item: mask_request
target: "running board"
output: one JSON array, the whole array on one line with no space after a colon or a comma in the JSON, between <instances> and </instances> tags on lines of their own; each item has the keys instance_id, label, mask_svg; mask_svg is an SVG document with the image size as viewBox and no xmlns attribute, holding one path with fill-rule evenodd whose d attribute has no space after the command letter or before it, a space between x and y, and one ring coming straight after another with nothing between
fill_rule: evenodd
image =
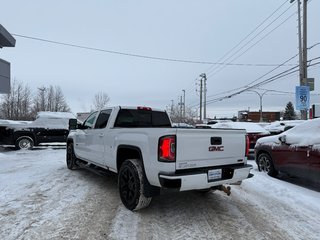
<instances>
[{"instance_id":1,"label":"running board","mask_svg":"<svg viewBox=\"0 0 320 240\"><path fill-rule=\"evenodd\" d=\"M101 176L106 175L104 174L110 173L109 168L105 169L102 168L93 164L86 163L80 162L82 161L77 161L76 164L80 167L88 170L92 172Z\"/></svg>"}]
</instances>

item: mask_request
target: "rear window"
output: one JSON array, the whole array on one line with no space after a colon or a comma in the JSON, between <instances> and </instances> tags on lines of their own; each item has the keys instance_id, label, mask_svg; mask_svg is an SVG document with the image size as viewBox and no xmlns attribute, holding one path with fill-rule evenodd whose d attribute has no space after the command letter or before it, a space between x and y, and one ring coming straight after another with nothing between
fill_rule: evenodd
<instances>
[{"instance_id":1,"label":"rear window","mask_svg":"<svg viewBox=\"0 0 320 240\"><path fill-rule=\"evenodd\" d=\"M155 111L146 110L134 109L121 109L119 112L114 126L117 127L126 127L130 128L141 127L171 127L171 124L169 119L166 113L165 112Z\"/></svg>"}]
</instances>

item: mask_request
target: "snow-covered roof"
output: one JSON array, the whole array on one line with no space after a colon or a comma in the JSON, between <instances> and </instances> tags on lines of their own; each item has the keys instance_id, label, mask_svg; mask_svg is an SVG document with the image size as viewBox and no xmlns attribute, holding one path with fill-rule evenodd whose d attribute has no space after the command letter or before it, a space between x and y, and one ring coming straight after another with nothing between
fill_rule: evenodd
<instances>
[{"instance_id":1,"label":"snow-covered roof","mask_svg":"<svg viewBox=\"0 0 320 240\"><path fill-rule=\"evenodd\" d=\"M300 124L306 121L304 120L286 120L284 121L277 121L273 122L270 124L265 126L264 128L269 131L272 132L282 132L286 126L295 126Z\"/></svg>"},{"instance_id":2,"label":"snow-covered roof","mask_svg":"<svg viewBox=\"0 0 320 240\"><path fill-rule=\"evenodd\" d=\"M217 123L213 125L210 125L212 129L213 128L224 128L241 129L245 129L247 133L258 133L269 134L269 132L262 127L256 123L250 122L225 122L221 123Z\"/></svg>"},{"instance_id":3,"label":"snow-covered roof","mask_svg":"<svg viewBox=\"0 0 320 240\"><path fill-rule=\"evenodd\" d=\"M258 143L280 144L280 142L279 137L284 136L285 136L287 144L300 146L304 146L319 145L320 143L320 118L318 119L308 120L290 129L289 130L278 135L258 139Z\"/></svg>"},{"instance_id":4,"label":"snow-covered roof","mask_svg":"<svg viewBox=\"0 0 320 240\"><path fill-rule=\"evenodd\" d=\"M11 125L26 124L30 123L32 121L24 121L8 120L0 119L0 125L6 125L10 124Z\"/></svg>"},{"instance_id":5,"label":"snow-covered roof","mask_svg":"<svg viewBox=\"0 0 320 240\"><path fill-rule=\"evenodd\" d=\"M68 112L52 112L46 111L42 111L37 113L37 118L66 118L64 119L76 118L72 113Z\"/></svg>"},{"instance_id":6,"label":"snow-covered roof","mask_svg":"<svg viewBox=\"0 0 320 240\"><path fill-rule=\"evenodd\" d=\"M68 129L69 119L74 118L76 118L72 113L68 112L38 112L37 117L35 121L20 121L4 120L0 120L0 125L10 127L15 129L36 128L57 129Z\"/></svg>"}]
</instances>

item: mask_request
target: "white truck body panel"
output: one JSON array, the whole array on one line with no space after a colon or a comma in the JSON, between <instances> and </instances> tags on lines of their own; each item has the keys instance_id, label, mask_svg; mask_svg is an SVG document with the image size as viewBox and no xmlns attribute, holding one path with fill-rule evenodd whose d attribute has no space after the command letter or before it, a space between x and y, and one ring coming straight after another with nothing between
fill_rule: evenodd
<instances>
[{"instance_id":1,"label":"white truck body panel","mask_svg":"<svg viewBox=\"0 0 320 240\"><path fill-rule=\"evenodd\" d=\"M245 154L245 130L199 129L155 128L130 128L114 127L120 107L111 108L111 113L106 127L97 129L79 129L70 131L69 138L74 142L74 151L77 158L84 160L88 162L115 172L120 171L117 167L117 154L120 147L132 147L140 151L146 177L149 183L153 186L162 187L161 179L172 180L177 179L181 180L181 184L180 191L186 190L207 188L220 185L226 183L234 183L246 179L250 173L251 165L247 165L247 160ZM159 137L171 135L176 136L176 161L170 162L164 162L158 161L158 151ZM208 179L209 169L222 169L220 170L215 170L218 174L223 168L235 165L241 165L240 169L232 169L232 175L227 179L215 179L212 181ZM212 138L218 139L218 142L212 144Z\"/></svg>"}]
</instances>

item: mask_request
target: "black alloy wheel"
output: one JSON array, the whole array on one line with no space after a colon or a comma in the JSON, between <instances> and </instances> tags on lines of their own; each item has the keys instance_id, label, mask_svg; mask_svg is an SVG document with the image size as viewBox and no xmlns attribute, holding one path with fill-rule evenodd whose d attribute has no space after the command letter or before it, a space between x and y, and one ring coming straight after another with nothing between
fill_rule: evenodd
<instances>
[{"instance_id":1,"label":"black alloy wheel","mask_svg":"<svg viewBox=\"0 0 320 240\"><path fill-rule=\"evenodd\" d=\"M139 160L135 159L125 160L120 169L118 177L119 191L121 200L127 209L132 210L138 210L147 207L150 203L152 198L146 198L144 195L144 188L143 190L144 180L143 169Z\"/></svg>"},{"instance_id":2,"label":"black alloy wheel","mask_svg":"<svg viewBox=\"0 0 320 240\"><path fill-rule=\"evenodd\" d=\"M67 148L66 161L68 169L73 170L77 168L76 160L77 160L74 152L73 143L68 143Z\"/></svg>"}]
</instances>

